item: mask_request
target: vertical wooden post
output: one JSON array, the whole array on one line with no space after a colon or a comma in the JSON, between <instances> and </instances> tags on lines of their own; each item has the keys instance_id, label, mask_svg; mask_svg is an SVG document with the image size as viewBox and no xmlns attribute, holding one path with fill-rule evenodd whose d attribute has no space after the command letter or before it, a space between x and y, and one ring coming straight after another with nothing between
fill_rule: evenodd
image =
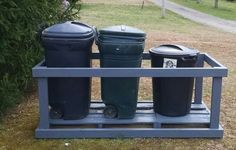
<instances>
[{"instance_id":1,"label":"vertical wooden post","mask_svg":"<svg viewBox=\"0 0 236 150\"><path fill-rule=\"evenodd\" d=\"M39 112L40 116L39 127L41 129L48 129L49 127L49 114L48 103L49 105L48 98L48 79L46 78L38 78L38 85L39 101Z\"/></svg>"},{"instance_id":2,"label":"vertical wooden post","mask_svg":"<svg viewBox=\"0 0 236 150\"><path fill-rule=\"evenodd\" d=\"M203 77L196 77L195 80L195 92L194 103L197 104L202 104L202 100L203 86ZM204 67L204 57L203 55L199 55L196 63L196 67Z\"/></svg>"},{"instance_id":3,"label":"vertical wooden post","mask_svg":"<svg viewBox=\"0 0 236 150\"><path fill-rule=\"evenodd\" d=\"M220 110L221 97L222 85L222 77L214 77L212 83L213 81L212 86L212 90L211 103L211 107L210 124L210 128L217 128L215 129L219 128L219 124Z\"/></svg>"},{"instance_id":4,"label":"vertical wooden post","mask_svg":"<svg viewBox=\"0 0 236 150\"><path fill-rule=\"evenodd\" d=\"M162 0L162 4L161 17L164 18L165 18L165 14L166 16L165 12L166 14L165 9L165 0Z\"/></svg>"}]
</instances>

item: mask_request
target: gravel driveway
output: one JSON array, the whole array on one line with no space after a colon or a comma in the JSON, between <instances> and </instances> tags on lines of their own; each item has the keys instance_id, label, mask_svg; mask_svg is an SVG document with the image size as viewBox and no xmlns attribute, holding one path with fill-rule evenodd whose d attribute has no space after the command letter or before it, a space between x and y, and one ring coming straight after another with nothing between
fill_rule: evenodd
<instances>
[{"instance_id":1,"label":"gravel driveway","mask_svg":"<svg viewBox=\"0 0 236 150\"><path fill-rule=\"evenodd\" d=\"M166 0L165 0L165 4L166 8L167 9L186 18L196 22L202 24L217 28L224 31L234 33L236 33L236 21L233 21L224 19L210 15L197 11L193 9L182 6L170 1ZM157 5L161 7L162 5L162 0L150 0L153 2Z\"/></svg>"}]
</instances>

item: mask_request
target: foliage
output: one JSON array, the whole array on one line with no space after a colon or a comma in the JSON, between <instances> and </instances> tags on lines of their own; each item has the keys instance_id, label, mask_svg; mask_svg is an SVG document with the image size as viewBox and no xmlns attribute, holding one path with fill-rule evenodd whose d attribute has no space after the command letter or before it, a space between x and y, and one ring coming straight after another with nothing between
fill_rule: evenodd
<instances>
[{"instance_id":1,"label":"foliage","mask_svg":"<svg viewBox=\"0 0 236 150\"><path fill-rule=\"evenodd\" d=\"M32 80L31 75L31 70L32 66L38 62L42 57L42 51L37 34L37 31L41 30L48 25L56 23L60 21L69 20L73 19L73 17L78 17L78 13L80 9L80 5L79 0L70 0L71 5L65 11L62 5L62 0L1 0L0 3L0 115L8 106L13 106L15 102L19 99L23 92Z\"/></svg>"}]
</instances>

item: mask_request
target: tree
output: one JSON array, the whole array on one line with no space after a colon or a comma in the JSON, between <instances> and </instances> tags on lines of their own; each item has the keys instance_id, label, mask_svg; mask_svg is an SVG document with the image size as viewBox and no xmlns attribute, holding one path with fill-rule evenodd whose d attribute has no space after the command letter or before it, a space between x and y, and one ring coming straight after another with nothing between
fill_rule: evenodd
<instances>
[{"instance_id":1,"label":"tree","mask_svg":"<svg viewBox=\"0 0 236 150\"><path fill-rule=\"evenodd\" d=\"M162 0L162 4L161 15L162 18L165 18L166 14L165 9L165 0Z\"/></svg>"},{"instance_id":2,"label":"tree","mask_svg":"<svg viewBox=\"0 0 236 150\"><path fill-rule=\"evenodd\" d=\"M214 0L214 7L217 8L218 8L218 6L219 0Z\"/></svg>"}]
</instances>

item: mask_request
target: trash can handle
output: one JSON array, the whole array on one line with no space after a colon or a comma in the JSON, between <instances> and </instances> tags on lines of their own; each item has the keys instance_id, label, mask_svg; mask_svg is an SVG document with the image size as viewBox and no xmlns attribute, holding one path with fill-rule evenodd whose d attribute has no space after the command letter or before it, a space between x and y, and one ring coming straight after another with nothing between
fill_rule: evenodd
<instances>
[{"instance_id":1,"label":"trash can handle","mask_svg":"<svg viewBox=\"0 0 236 150\"><path fill-rule=\"evenodd\" d=\"M195 57L186 57L188 58L185 57L181 57L181 59L183 62L187 62L191 63L196 62L197 58Z\"/></svg>"},{"instance_id":2,"label":"trash can handle","mask_svg":"<svg viewBox=\"0 0 236 150\"><path fill-rule=\"evenodd\" d=\"M98 45L98 34L96 26L91 27L93 28L94 34L95 44Z\"/></svg>"}]
</instances>

